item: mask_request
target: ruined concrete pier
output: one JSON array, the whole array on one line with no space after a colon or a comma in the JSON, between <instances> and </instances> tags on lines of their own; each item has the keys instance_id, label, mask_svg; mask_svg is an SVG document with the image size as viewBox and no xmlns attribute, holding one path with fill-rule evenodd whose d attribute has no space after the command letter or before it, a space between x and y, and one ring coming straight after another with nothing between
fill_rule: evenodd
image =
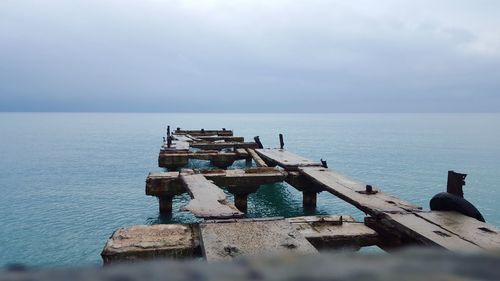
<instances>
[{"instance_id":1,"label":"ruined concrete pier","mask_svg":"<svg viewBox=\"0 0 500 281\"><path fill-rule=\"evenodd\" d=\"M185 193L190 194L190 200L180 209L192 213L199 221L194 224L174 224L131 227L117 230L107 242L102 254L105 264L118 261L168 257L172 258L202 257L208 261L231 260L242 256L269 255L313 255L325 249L347 249L356 250L362 247L375 245L387 251L408 246L436 247L453 251L471 251L500 250L500 230L492 225L453 211L430 211L384 192L380 187L351 179L329 168L325 160L316 161L294 154L284 148L284 136L280 134L280 149L263 148L259 138L255 137L255 142L245 142L243 137L233 136L233 130L177 130L172 134L168 132L159 154L159 166L174 169L189 167L189 159L209 160L213 166L225 168L202 170L183 169L149 174L146 181L146 194L159 198L159 213L163 215L175 212L172 207L172 201L175 196ZM314 210L317 205L317 193L327 192L353 206L366 214L363 222L358 222L348 215L336 215L284 218L246 218L249 194L255 193L260 187L275 188L272 183L285 182L302 193L304 210ZM231 169L232 162L245 158L247 168ZM226 193L233 194L234 202L228 197Z\"/></svg>"}]
</instances>

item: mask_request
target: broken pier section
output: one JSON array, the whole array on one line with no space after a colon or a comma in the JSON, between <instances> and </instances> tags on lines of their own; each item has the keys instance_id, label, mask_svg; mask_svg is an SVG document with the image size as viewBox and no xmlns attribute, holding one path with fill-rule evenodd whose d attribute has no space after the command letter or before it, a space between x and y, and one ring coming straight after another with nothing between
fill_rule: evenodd
<instances>
[{"instance_id":1,"label":"broken pier section","mask_svg":"<svg viewBox=\"0 0 500 281\"><path fill-rule=\"evenodd\" d=\"M319 250L347 248L358 249L365 246L375 245L379 239L376 232L349 216L332 216L316 216L288 218L237 219L227 220L213 220L189 225L183 224L151 225L134 226L117 230L108 241L101 255L105 264L123 261L139 260L159 258L189 258L204 257L207 261L230 260L243 256L259 256L299 254L304 255L315 254Z\"/></svg>"}]
</instances>

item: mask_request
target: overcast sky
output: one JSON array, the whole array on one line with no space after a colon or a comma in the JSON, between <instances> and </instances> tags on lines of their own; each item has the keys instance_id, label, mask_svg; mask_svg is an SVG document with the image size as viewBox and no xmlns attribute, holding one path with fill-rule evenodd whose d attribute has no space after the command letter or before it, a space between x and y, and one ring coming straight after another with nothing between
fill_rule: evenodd
<instances>
[{"instance_id":1,"label":"overcast sky","mask_svg":"<svg viewBox=\"0 0 500 281\"><path fill-rule=\"evenodd\" d=\"M181 112L500 112L500 1L496 0L395 0L391 1L321 0L178 1L146 0L135 1L75 0L0 0L0 111L98 111Z\"/></svg>"}]
</instances>

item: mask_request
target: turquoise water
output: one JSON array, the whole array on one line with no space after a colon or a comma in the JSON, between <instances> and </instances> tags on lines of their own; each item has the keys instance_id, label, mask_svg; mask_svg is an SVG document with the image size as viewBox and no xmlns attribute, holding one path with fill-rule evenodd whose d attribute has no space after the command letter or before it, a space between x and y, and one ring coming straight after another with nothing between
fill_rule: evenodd
<instances>
[{"instance_id":1,"label":"turquoise water","mask_svg":"<svg viewBox=\"0 0 500 281\"><path fill-rule=\"evenodd\" d=\"M428 208L428 201L435 194L445 190L447 171L451 169L469 174L464 196L477 206L489 222L500 226L499 188L500 184L500 114L297 114L152 114L0 113L0 266L15 262L38 266L55 266L81 264L100 264L100 252L106 240L116 228L136 224L152 224L167 220L159 218L157 198L144 196L145 179L149 171L162 171L156 166L159 148L168 124L185 128L233 128L236 133L249 139L258 134L266 147L279 146L278 133L284 133L286 148L312 159L326 158L330 167L352 177L378 186L388 192ZM249 198L249 216L294 216L304 214L301 205L301 194L284 184L264 186ZM321 193L318 198L317 214L353 214L358 218L363 218L361 213L327 193ZM193 217L184 212L176 212L171 221L180 222L194 221ZM186 195L175 198L174 209L178 210L187 200ZM197 162L193 166L204 167L205 163ZM234 165L244 166L244 161Z\"/></svg>"}]
</instances>

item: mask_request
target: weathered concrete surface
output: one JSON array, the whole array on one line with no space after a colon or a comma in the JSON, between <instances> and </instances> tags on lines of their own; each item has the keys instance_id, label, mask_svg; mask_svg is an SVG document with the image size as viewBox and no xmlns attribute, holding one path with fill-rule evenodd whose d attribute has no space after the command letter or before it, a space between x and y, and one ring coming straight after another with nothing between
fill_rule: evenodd
<instances>
[{"instance_id":1,"label":"weathered concrete surface","mask_svg":"<svg viewBox=\"0 0 500 281\"><path fill-rule=\"evenodd\" d=\"M255 163L257 167L268 167L268 166L265 162L257 153L254 149L247 149L248 154L251 156Z\"/></svg>"},{"instance_id":2,"label":"weathered concrete surface","mask_svg":"<svg viewBox=\"0 0 500 281\"><path fill-rule=\"evenodd\" d=\"M189 142L181 140L173 140L170 146L171 147L168 147L168 143L166 141L161 147L161 151L176 152L186 152L189 150L190 146Z\"/></svg>"},{"instance_id":3,"label":"weathered concrete surface","mask_svg":"<svg viewBox=\"0 0 500 281\"><path fill-rule=\"evenodd\" d=\"M419 207L381 191L370 193L365 193L367 185L351 179L332 170L320 167L299 167L300 174L320 188L333 194L375 218L375 223L373 224L381 236L389 236L393 233L397 232L405 236L401 244L414 243L430 246L442 247L454 251L471 251L483 249L500 249L500 233L496 227L476 220L455 212L439 212L435 211L425 212ZM384 225L390 230L384 231L379 225ZM393 238L395 246L401 242Z\"/></svg>"},{"instance_id":4,"label":"weathered concrete surface","mask_svg":"<svg viewBox=\"0 0 500 281\"><path fill-rule=\"evenodd\" d=\"M489 250L500 250L500 234L497 229L493 226L455 212L440 212L432 211L410 214L388 214L380 218L380 223L390 226L407 235L412 238L420 244L439 247L454 251L477 251L482 249Z\"/></svg>"},{"instance_id":5,"label":"weathered concrete surface","mask_svg":"<svg viewBox=\"0 0 500 281\"><path fill-rule=\"evenodd\" d=\"M202 141L206 141L213 142L217 141L234 142L244 142L244 137L234 136L197 136L196 139Z\"/></svg>"},{"instance_id":6,"label":"weathered concrete surface","mask_svg":"<svg viewBox=\"0 0 500 281\"><path fill-rule=\"evenodd\" d=\"M307 167L311 166L315 167L317 166L321 167L322 165L321 163L314 161L308 159L290 152L284 149L255 149L256 153L270 166L278 165L286 170L296 170L300 167Z\"/></svg>"},{"instance_id":7,"label":"weathered concrete surface","mask_svg":"<svg viewBox=\"0 0 500 281\"><path fill-rule=\"evenodd\" d=\"M353 180L330 169L319 167L300 167L299 170L302 175L316 185L328 192L351 204L366 213L374 216L384 212L399 213L403 213L415 211L421 211L421 207L415 205L380 191L377 191L372 194L365 193L366 188L366 184Z\"/></svg>"},{"instance_id":8,"label":"weathered concrete surface","mask_svg":"<svg viewBox=\"0 0 500 281\"><path fill-rule=\"evenodd\" d=\"M172 168L178 168L186 166L188 163L189 159L194 159L211 161L213 163L222 163L221 167L226 167L230 166L233 162L239 159L246 159L235 152L223 152L212 150L206 150L202 151L188 151L184 152L180 151L160 151L158 159L158 163L159 167Z\"/></svg>"},{"instance_id":9,"label":"weathered concrete surface","mask_svg":"<svg viewBox=\"0 0 500 281\"><path fill-rule=\"evenodd\" d=\"M59 281L63 280L82 281L126 280L130 281L141 280L174 280L205 280L209 281L232 280L244 281L249 280L333 280L343 281L416 280L436 281L453 280L500 280L500 255L491 253L460 255L454 253L442 251L422 251L412 250L388 255L345 254L339 255L325 254L314 256L265 259L260 258L238 262L207 263L202 261L159 261L143 263L110 266L99 268L42 269L24 271L0 272L0 280L5 281L37 280L44 281Z\"/></svg>"},{"instance_id":10,"label":"weathered concrete surface","mask_svg":"<svg viewBox=\"0 0 500 281\"><path fill-rule=\"evenodd\" d=\"M205 150L220 150L228 148L238 149L239 148L256 148L259 146L254 142L194 142L192 143L191 143L190 147Z\"/></svg>"},{"instance_id":11,"label":"weathered concrete surface","mask_svg":"<svg viewBox=\"0 0 500 281\"><path fill-rule=\"evenodd\" d=\"M179 172L157 172L155 173L149 173L149 174L146 180L146 186L145 191L146 195L155 196L173 196L181 194L187 191L179 179Z\"/></svg>"},{"instance_id":12,"label":"weathered concrete surface","mask_svg":"<svg viewBox=\"0 0 500 281\"><path fill-rule=\"evenodd\" d=\"M283 181L287 177L287 172L274 168L262 167L260 168L254 168L227 170L208 170L196 171L198 172L208 179L213 181L217 185L223 188L241 188L243 193L247 187L257 187L261 185ZM171 196L180 194L186 191L179 178L179 172L160 172L156 173L150 173L146 180L146 195L159 196Z\"/></svg>"},{"instance_id":13,"label":"weathered concrete surface","mask_svg":"<svg viewBox=\"0 0 500 281\"><path fill-rule=\"evenodd\" d=\"M234 205L229 202L223 190L208 180L201 174L195 174L181 173L180 178L184 186L188 191L191 196L191 199L187 205L183 207L183 209L189 211L199 218L228 218L243 217L244 213L240 212Z\"/></svg>"},{"instance_id":14,"label":"weathered concrete surface","mask_svg":"<svg viewBox=\"0 0 500 281\"><path fill-rule=\"evenodd\" d=\"M212 181L218 186L226 189L235 196L235 205L241 211L246 212L247 206L247 197L250 193L254 193L262 185L283 181L287 175L285 171L275 168L263 167L254 168L227 170L208 170L196 171L202 174L205 178ZM146 180L146 195L156 196L160 198L160 212L163 214L169 214L171 211L170 205L173 196L187 192L187 190L180 180L179 172L162 172L158 173L150 173ZM162 208L162 202L163 206L168 208Z\"/></svg>"},{"instance_id":15,"label":"weathered concrete surface","mask_svg":"<svg viewBox=\"0 0 500 281\"><path fill-rule=\"evenodd\" d=\"M378 241L378 234L363 223L355 220L350 216L328 215L322 216L311 216L297 217L285 219L296 229L317 249L322 250L344 248L351 248L356 250L362 247L376 245Z\"/></svg>"},{"instance_id":16,"label":"weathered concrete surface","mask_svg":"<svg viewBox=\"0 0 500 281\"><path fill-rule=\"evenodd\" d=\"M174 134L184 134L194 136L213 136L211 135L218 136L233 136L233 131L231 130L184 130L180 129L182 130L175 130Z\"/></svg>"},{"instance_id":17,"label":"weathered concrete surface","mask_svg":"<svg viewBox=\"0 0 500 281\"><path fill-rule=\"evenodd\" d=\"M251 187L283 181L287 176L286 172L275 168L263 167L256 168L239 169L229 170L208 170L202 171L203 175L214 182L216 184L222 187L228 188Z\"/></svg>"},{"instance_id":18,"label":"weathered concrete surface","mask_svg":"<svg viewBox=\"0 0 500 281\"><path fill-rule=\"evenodd\" d=\"M425 220L430 222L435 225L438 225L443 228L480 247L486 250L500 249L500 229L492 225L461 214L456 212L440 211L432 211L419 213L417 215Z\"/></svg>"},{"instance_id":19,"label":"weathered concrete surface","mask_svg":"<svg viewBox=\"0 0 500 281\"><path fill-rule=\"evenodd\" d=\"M199 236L200 228L199 224L185 225L177 224L165 225L135 226L117 230L106 244L102 257L106 263L119 261L136 260L144 258L163 257L180 258L191 255L196 252L201 256L200 244L204 244L209 251L221 252L224 257L228 255L232 257L261 254L300 253L305 252L298 247L304 242L302 236L316 248L321 250L343 248L357 249L364 246L374 245L377 240L377 234L362 223L355 221L351 216L341 216L327 215L325 216L312 216L289 218L232 219L206 221L202 226L203 237ZM204 242L200 242L202 238L207 240ZM213 255L206 258L213 259ZM283 252L283 243L286 247Z\"/></svg>"},{"instance_id":20,"label":"weathered concrete surface","mask_svg":"<svg viewBox=\"0 0 500 281\"><path fill-rule=\"evenodd\" d=\"M286 255L299 255L316 254L317 250L312 246L300 232L293 228L291 224L284 220L281 219L277 220L264 220L260 221L252 220L247 221L243 220L234 222L220 223L204 223L200 224L201 245L203 256L210 262L221 260L230 260L244 256L263 256Z\"/></svg>"},{"instance_id":21,"label":"weathered concrete surface","mask_svg":"<svg viewBox=\"0 0 500 281\"><path fill-rule=\"evenodd\" d=\"M101 254L105 264L110 263L115 261L138 260L169 257L174 258L193 257L199 245L199 240L196 233L191 225L169 224L163 224L161 225L139 225L125 228L121 228L114 232L106 244Z\"/></svg>"}]
</instances>

